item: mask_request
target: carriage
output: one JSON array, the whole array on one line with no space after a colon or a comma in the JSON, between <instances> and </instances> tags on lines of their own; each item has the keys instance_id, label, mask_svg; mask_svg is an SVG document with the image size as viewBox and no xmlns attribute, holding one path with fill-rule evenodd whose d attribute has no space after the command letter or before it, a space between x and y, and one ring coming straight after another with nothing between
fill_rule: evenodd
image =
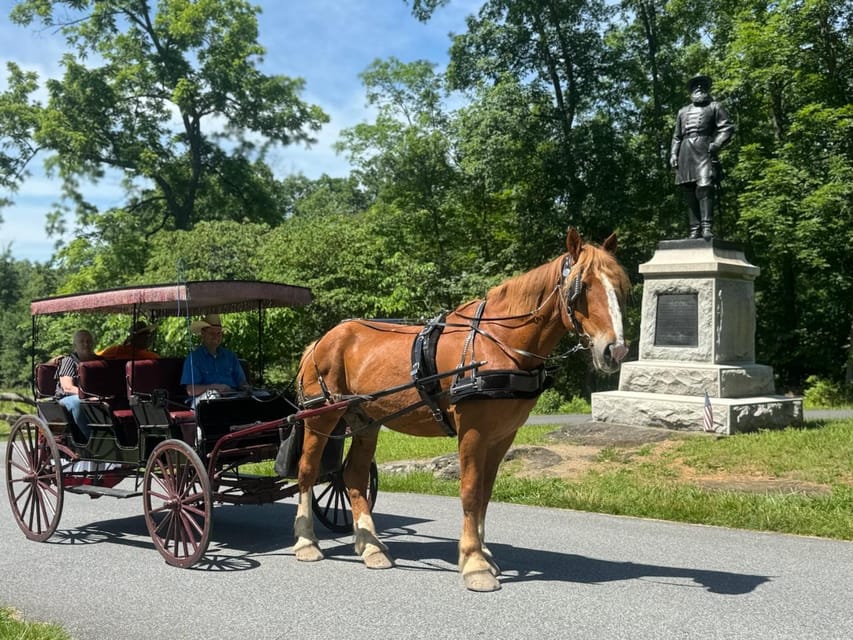
<instances>
[{"instance_id":1,"label":"carriage","mask_svg":"<svg viewBox=\"0 0 853 640\"><path fill-rule=\"evenodd\" d=\"M209 541L212 502L267 502L298 494L293 551L297 561L315 562L324 558L314 531L314 517L336 531L352 531L355 550L369 569L394 566L372 519L378 484L374 454L381 426L415 436L458 438L462 531L459 541L459 569L467 589L477 591L500 590L500 570L485 542L486 512L501 461L540 394L548 386L553 365L580 348L589 352L594 369L614 374L628 351L621 322L631 282L615 256L617 237L612 233L600 246L584 242L575 228L567 229L565 252L548 262L496 285L481 299L470 300L424 324L355 319L342 322L311 343L303 353L295 380L296 406L283 398L267 398L268 408L258 413L261 398L221 399L197 410L193 421L172 406L173 397L136 368L143 363L125 363L125 383L112 397L127 396L128 408L109 407L108 394L89 403L101 407L104 436L82 450L69 433L68 419L48 413L56 408L49 399L41 400L39 416L25 416L13 427L7 457L9 496L16 519L28 537L43 541L55 530L62 507L63 490L113 496L112 477L134 476L133 492L143 496L146 524L158 550L171 565L188 566L200 559ZM79 310L124 311L134 315L144 308L165 312L177 299L193 313L229 311L307 303L310 293L281 285L253 284L277 290L248 295L252 287L192 283L171 293L123 296L122 291L33 303L33 314ZM275 466L280 478L256 478L244 473L241 465L276 454L285 453ZM137 440L124 443L118 434L125 414L134 422ZM566 333L576 334L578 343L564 355L552 353ZM73 462L96 464L81 477ZM225 286L215 295L206 292L206 286ZM224 408L226 399L235 403L233 410ZM350 442L345 456L341 437Z\"/></svg>"},{"instance_id":2,"label":"carriage","mask_svg":"<svg viewBox=\"0 0 853 640\"><path fill-rule=\"evenodd\" d=\"M81 403L92 433L84 438L67 409L55 399L56 362L33 363L33 389L38 413L20 417L10 429L5 464L8 495L15 520L28 539L44 542L54 533L60 521L66 493L142 499L146 526L157 550L170 565L189 568L203 556L211 539L214 504L267 504L296 494L297 486L291 478L252 472L251 464L275 458L285 442L293 445L287 474L295 476L302 416L328 409L321 407L301 413L288 392L262 389L201 399L193 411L186 403L186 391L180 381L184 358L81 361L78 368ZM257 313L258 359L253 373L263 381L263 333L266 308L307 305L312 300L310 289L285 284L254 281L196 281L179 284L139 286L48 298L31 302L34 346L41 316L70 313L122 314L135 323L139 319L235 312ZM323 453L323 472L312 492L314 515L330 530L341 533L352 529L341 472L345 440L335 437ZM378 489L376 464L372 464L370 484L371 505Z\"/></svg>"}]
</instances>

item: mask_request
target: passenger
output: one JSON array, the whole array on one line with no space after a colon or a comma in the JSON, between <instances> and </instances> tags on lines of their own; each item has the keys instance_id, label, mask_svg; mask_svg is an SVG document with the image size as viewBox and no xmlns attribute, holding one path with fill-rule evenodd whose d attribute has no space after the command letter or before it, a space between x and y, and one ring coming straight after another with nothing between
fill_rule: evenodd
<instances>
[{"instance_id":1,"label":"passenger","mask_svg":"<svg viewBox=\"0 0 853 640\"><path fill-rule=\"evenodd\" d=\"M87 420L82 409L79 394L79 387L78 366L80 362L102 359L93 351L94 341L91 333L86 330L78 330L73 337L73 343L74 351L62 358L59 364L56 376L57 380L56 396L60 403L68 409L84 438L88 441L91 431Z\"/></svg>"},{"instance_id":2,"label":"passenger","mask_svg":"<svg viewBox=\"0 0 853 640\"><path fill-rule=\"evenodd\" d=\"M124 359L128 360L157 359L161 356L151 349L156 325L147 324L143 321L138 321L133 326L130 333L124 343L110 346L98 352L103 359Z\"/></svg>"},{"instance_id":3,"label":"passenger","mask_svg":"<svg viewBox=\"0 0 853 640\"><path fill-rule=\"evenodd\" d=\"M185 385L191 406L195 407L199 397L208 392L224 393L238 391L247 391L251 388L241 365L235 353L221 346L223 331L218 314L209 314L190 324L190 332L201 336L201 344L190 353L184 362L181 380L181 384Z\"/></svg>"}]
</instances>

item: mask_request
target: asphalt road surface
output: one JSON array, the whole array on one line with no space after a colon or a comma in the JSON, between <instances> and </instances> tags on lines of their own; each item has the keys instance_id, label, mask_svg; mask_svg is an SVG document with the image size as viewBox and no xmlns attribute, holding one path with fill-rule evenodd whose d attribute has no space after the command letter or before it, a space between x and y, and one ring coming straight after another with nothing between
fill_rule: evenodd
<instances>
[{"instance_id":1,"label":"asphalt road surface","mask_svg":"<svg viewBox=\"0 0 853 640\"><path fill-rule=\"evenodd\" d=\"M385 571L368 571L353 554L350 536L338 537L317 526L327 560L313 564L297 563L291 552L295 500L263 506L219 506L214 509L214 534L205 562L189 570L167 566L153 547L142 517L141 497L122 500L67 494L58 532L45 544L28 541L14 523L5 489L0 496L0 605L16 607L28 619L60 623L78 640L222 639L325 640L340 638L479 638L508 639L595 638L828 639L853 637L853 543L503 504L491 504L487 530L490 546L503 570L501 592L482 594L465 591L455 568L460 509L457 499L380 492L375 517L397 566Z\"/></svg>"}]
</instances>

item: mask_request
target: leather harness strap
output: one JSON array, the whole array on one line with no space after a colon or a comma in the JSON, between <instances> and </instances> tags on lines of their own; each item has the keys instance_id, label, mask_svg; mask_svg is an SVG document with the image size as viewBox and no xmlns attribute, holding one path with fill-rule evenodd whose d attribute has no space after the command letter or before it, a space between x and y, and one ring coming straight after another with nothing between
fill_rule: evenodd
<instances>
[{"instance_id":1,"label":"leather harness strap","mask_svg":"<svg viewBox=\"0 0 853 640\"><path fill-rule=\"evenodd\" d=\"M440 381L437 377L436 358L437 342L444 328L446 313L442 313L426 324L415 339L412 347L411 358L412 365L411 374L414 385L422 400L422 404L428 407L434 418L448 436L455 437L457 433L446 414L439 406L436 399L441 393Z\"/></svg>"}]
</instances>

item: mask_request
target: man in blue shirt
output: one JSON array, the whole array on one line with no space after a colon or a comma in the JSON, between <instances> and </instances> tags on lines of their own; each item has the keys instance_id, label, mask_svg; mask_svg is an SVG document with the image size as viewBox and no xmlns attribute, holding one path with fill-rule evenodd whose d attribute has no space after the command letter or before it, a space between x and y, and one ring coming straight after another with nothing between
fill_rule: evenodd
<instances>
[{"instance_id":1,"label":"man in blue shirt","mask_svg":"<svg viewBox=\"0 0 853 640\"><path fill-rule=\"evenodd\" d=\"M181 382L185 387L193 406L201 395L209 391L215 391L219 393L250 389L245 373L235 353L221 346L223 331L218 314L209 314L191 323L190 330L201 337L201 344L191 352L185 360L182 373Z\"/></svg>"}]
</instances>

